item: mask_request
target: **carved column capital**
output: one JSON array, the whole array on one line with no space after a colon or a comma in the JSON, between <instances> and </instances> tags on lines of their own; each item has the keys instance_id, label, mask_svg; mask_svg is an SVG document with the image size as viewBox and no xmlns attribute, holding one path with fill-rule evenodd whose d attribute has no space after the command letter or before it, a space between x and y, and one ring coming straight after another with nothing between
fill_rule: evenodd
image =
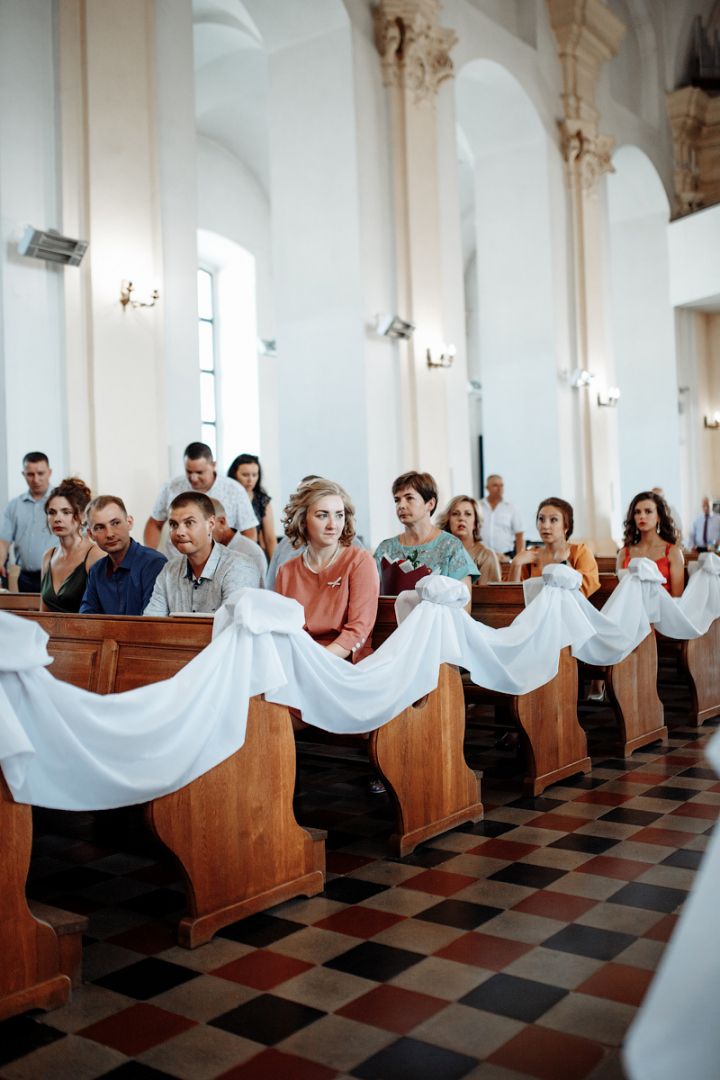
<instances>
[{"instance_id":1,"label":"carved column capital","mask_svg":"<svg viewBox=\"0 0 720 1080\"><path fill-rule=\"evenodd\" d=\"M705 91L696 87L689 86L667 93L668 112L673 135L675 200L677 215L683 216L706 206L700 164L703 160L702 150L709 98Z\"/></svg>"},{"instance_id":2,"label":"carved column capital","mask_svg":"<svg viewBox=\"0 0 720 1080\"><path fill-rule=\"evenodd\" d=\"M454 74L450 52L458 39L452 30L437 26L436 18L441 6L438 0L382 0L375 10L376 45L380 54L384 85L397 86L414 92L416 102L426 99L434 99L440 84Z\"/></svg>"},{"instance_id":3,"label":"carved column capital","mask_svg":"<svg viewBox=\"0 0 720 1080\"><path fill-rule=\"evenodd\" d=\"M563 77L563 91L561 95L565 119L559 123L562 148L569 185L591 194L596 192L602 173L614 171L610 160L615 138L597 132L600 115L595 105L595 89L601 65L616 54L626 30L625 25L599 0L547 0L551 23L557 42Z\"/></svg>"},{"instance_id":4,"label":"carved column capital","mask_svg":"<svg viewBox=\"0 0 720 1080\"><path fill-rule=\"evenodd\" d=\"M596 194L601 176L605 173L615 171L611 160L611 156L615 141L613 136L588 130L589 125L585 125L560 121L561 146L565 163L568 182L571 187L578 187L588 194Z\"/></svg>"}]
</instances>

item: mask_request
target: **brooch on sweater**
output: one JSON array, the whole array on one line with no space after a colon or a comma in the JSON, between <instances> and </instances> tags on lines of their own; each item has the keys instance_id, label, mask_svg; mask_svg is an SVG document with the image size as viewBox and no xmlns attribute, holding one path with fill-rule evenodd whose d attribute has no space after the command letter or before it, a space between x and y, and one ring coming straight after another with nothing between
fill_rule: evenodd
<instances>
[{"instance_id":1,"label":"brooch on sweater","mask_svg":"<svg viewBox=\"0 0 720 1080\"><path fill-rule=\"evenodd\" d=\"M340 585L341 583L341 577L338 577L335 581L331 582L328 583L330 587L335 587Z\"/></svg>"}]
</instances>

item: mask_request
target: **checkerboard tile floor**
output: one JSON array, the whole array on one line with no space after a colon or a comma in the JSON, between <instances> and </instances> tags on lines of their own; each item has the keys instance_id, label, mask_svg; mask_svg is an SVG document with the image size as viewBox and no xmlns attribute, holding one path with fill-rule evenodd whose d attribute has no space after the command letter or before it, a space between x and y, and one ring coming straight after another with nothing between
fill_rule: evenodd
<instances>
[{"instance_id":1,"label":"checkerboard tile floor","mask_svg":"<svg viewBox=\"0 0 720 1080\"><path fill-rule=\"evenodd\" d=\"M702 754L716 724L687 728L682 697L669 696L666 713L673 726L668 743L649 746L625 762L611 755L615 729L606 706L583 709L593 753L593 774L567 780L534 799L521 796L521 759L491 747L499 732L492 717L472 718L467 750L471 765L485 764L486 820L439 836L402 860L386 856L391 814L386 798L366 794L367 765L301 756L296 812L301 823L328 829L328 886L318 898L296 899L226 928L207 945L190 952L173 945L172 928L184 911L184 896L175 871L147 841L132 811L93 816L38 812L29 896L90 916L84 951L84 984L67 1007L48 1013L34 1012L0 1023L0 1080L345 1080L349 1077L379 1080L622 1080L619 1049L668 940L720 809L720 784Z\"/></svg>"}]
</instances>

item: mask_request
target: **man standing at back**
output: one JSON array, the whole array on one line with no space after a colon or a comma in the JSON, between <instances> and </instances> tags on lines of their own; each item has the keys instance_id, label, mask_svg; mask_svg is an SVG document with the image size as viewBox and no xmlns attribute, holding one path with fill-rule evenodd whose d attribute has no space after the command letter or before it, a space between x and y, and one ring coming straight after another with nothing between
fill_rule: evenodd
<instances>
[{"instance_id":1,"label":"man standing at back","mask_svg":"<svg viewBox=\"0 0 720 1080\"><path fill-rule=\"evenodd\" d=\"M487 497L480 500L484 518L481 535L482 543L487 547L496 552L500 562L508 562L524 548L523 527L521 516L515 505L503 499L504 483L501 476L494 474L489 476L486 483Z\"/></svg>"},{"instance_id":2,"label":"man standing at back","mask_svg":"<svg viewBox=\"0 0 720 1080\"><path fill-rule=\"evenodd\" d=\"M104 495L91 500L85 511L89 534L101 550L106 552L106 557L93 563L88 573L87 584L80 608L80 614L142 615L152 595L156 579L167 561L164 555L152 548L144 547L130 537L134 519L128 516L124 503L119 497Z\"/></svg>"},{"instance_id":3,"label":"man standing at back","mask_svg":"<svg viewBox=\"0 0 720 1080\"><path fill-rule=\"evenodd\" d=\"M41 452L31 452L24 456L22 474L28 485L28 491L8 502L0 524L0 580L3 585L7 585L5 565L11 543L15 544L17 559L21 568L18 584L19 592L40 592L43 553L60 542L48 531L44 505L52 473L47 456Z\"/></svg>"},{"instance_id":4,"label":"man standing at back","mask_svg":"<svg viewBox=\"0 0 720 1080\"><path fill-rule=\"evenodd\" d=\"M227 523L231 528L256 542L258 521L246 491L238 482L227 477L217 475L216 466L210 447L200 442L195 442L188 445L184 453L185 475L175 477L164 484L157 498L144 532L144 543L149 547L158 548L163 525L168 518L169 507L175 497L184 493L194 491L219 500L226 510ZM177 554L170 544L172 557Z\"/></svg>"},{"instance_id":5,"label":"man standing at back","mask_svg":"<svg viewBox=\"0 0 720 1080\"><path fill-rule=\"evenodd\" d=\"M693 520L690 531L690 548L694 551L700 553L714 549L720 542L720 516L714 513L710 497L705 497L702 502L703 513Z\"/></svg>"}]
</instances>

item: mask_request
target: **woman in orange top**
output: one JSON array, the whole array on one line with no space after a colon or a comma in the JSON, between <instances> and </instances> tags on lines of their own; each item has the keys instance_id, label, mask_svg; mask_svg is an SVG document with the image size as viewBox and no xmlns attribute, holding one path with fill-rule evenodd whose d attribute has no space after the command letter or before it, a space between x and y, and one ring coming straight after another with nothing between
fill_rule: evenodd
<instances>
[{"instance_id":1,"label":"woman in orange top","mask_svg":"<svg viewBox=\"0 0 720 1080\"><path fill-rule=\"evenodd\" d=\"M573 508L564 500L553 497L542 501L538 509L536 521L544 547L524 549L512 561L508 581L518 581L542 575L544 566L564 563L579 571L582 575L581 591L587 598L600 588L598 565L593 554L585 543L569 544L568 540L572 533L574 525Z\"/></svg>"},{"instance_id":2,"label":"woman in orange top","mask_svg":"<svg viewBox=\"0 0 720 1080\"><path fill-rule=\"evenodd\" d=\"M676 541L676 530L665 500L653 492L641 492L632 501L625 522L624 544L617 556L617 569L628 567L630 559L637 557L645 557L654 561L665 578L664 588L674 597L681 597L684 589L684 557Z\"/></svg>"}]
</instances>

